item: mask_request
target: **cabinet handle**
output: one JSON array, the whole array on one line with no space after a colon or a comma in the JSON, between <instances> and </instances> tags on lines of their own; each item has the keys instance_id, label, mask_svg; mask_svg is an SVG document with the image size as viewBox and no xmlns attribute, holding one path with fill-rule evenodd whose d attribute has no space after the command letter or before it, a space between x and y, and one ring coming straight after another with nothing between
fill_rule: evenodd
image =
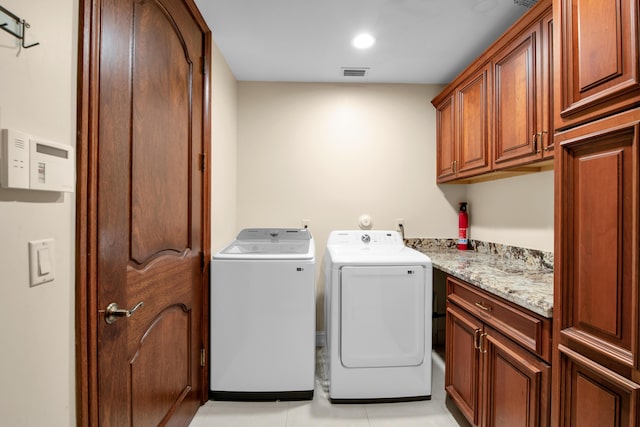
<instances>
[{"instance_id":1,"label":"cabinet handle","mask_svg":"<svg viewBox=\"0 0 640 427\"><path fill-rule=\"evenodd\" d=\"M492 310L491 307L486 306L481 302L476 302L475 305L481 309L485 311L490 312Z\"/></svg>"},{"instance_id":2,"label":"cabinet handle","mask_svg":"<svg viewBox=\"0 0 640 427\"><path fill-rule=\"evenodd\" d=\"M538 144L538 139L541 135L541 131L537 133L533 134L532 139L532 144L536 153L540 153L540 150Z\"/></svg>"},{"instance_id":3,"label":"cabinet handle","mask_svg":"<svg viewBox=\"0 0 640 427\"><path fill-rule=\"evenodd\" d=\"M544 146L542 137L543 135L548 133L548 131L544 130L533 134L532 139L532 144L536 153L541 153L540 146ZM544 149L548 151L549 151L548 147ZM542 141L540 144L538 142Z\"/></svg>"},{"instance_id":4,"label":"cabinet handle","mask_svg":"<svg viewBox=\"0 0 640 427\"><path fill-rule=\"evenodd\" d=\"M457 172L457 161L453 161L452 164L452 169L454 174L458 173Z\"/></svg>"},{"instance_id":5,"label":"cabinet handle","mask_svg":"<svg viewBox=\"0 0 640 427\"><path fill-rule=\"evenodd\" d=\"M548 131L544 130L540 132L539 133L540 140L541 142L540 144L543 148L544 146L544 139L543 135L548 133ZM543 149L545 149L545 151L549 151L548 148L548 147L547 147ZM539 149L538 152L540 152Z\"/></svg>"},{"instance_id":6,"label":"cabinet handle","mask_svg":"<svg viewBox=\"0 0 640 427\"><path fill-rule=\"evenodd\" d=\"M484 333L480 335L479 344L479 348L481 353L486 354L487 352L487 351L484 344L485 342L485 338L487 335L486 331L485 333Z\"/></svg>"},{"instance_id":7,"label":"cabinet handle","mask_svg":"<svg viewBox=\"0 0 640 427\"><path fill-rule=\"evenodd\" d=\"M544 149L544 151L552 151L554 150L554 146L549 144L548 143L545 147L543 143ZM545 130L546 131L542 131L543 134L547 134L549 133Z\"/></svg>"},{"instance_id":8,"label":"cabinet handle","mask_svg":"<svg viewBox=\"0 0 640 427\"><path fill-rule=\"evenodd\" d=\"M480 329L476 329L474 332L474 347L476 350L480 350L480 338L482 330Z\"/></svg>"}]
</instances>

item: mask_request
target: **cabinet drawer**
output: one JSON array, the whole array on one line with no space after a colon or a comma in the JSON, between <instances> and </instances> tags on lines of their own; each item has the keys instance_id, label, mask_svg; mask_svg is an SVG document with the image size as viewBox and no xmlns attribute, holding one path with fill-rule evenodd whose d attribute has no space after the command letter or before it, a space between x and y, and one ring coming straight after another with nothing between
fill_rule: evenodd
<instances>
[{"instance_id":1,"label":"cabinet drawer","mask_svg":"<svg viewBox=\"0 0 640 427\"><path fill-rule=\"evenodd\" d=\"M550 363L551 343L550 337L551 331L551 320L542 317L525 309L450 276L447 276L447 300L463 308L517 343L523 347L538 355L546 361Z\"/></svg>"}]
</instances>

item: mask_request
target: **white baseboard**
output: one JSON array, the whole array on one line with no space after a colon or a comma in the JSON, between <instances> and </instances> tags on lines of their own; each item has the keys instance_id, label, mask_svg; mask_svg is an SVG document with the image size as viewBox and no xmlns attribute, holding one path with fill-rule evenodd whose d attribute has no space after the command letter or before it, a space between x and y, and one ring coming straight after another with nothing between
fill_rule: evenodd
<instances>
[{"instance_id":1,"label":"white baseboard","mask_svg":"<svg viewBox=\"0 0 640 427\"><path fill-rule=\"evenodd\" d=\"M325 347L326 345L326 332L324 331L316 331L316 347Z\"/></svg>"}]
</instances>

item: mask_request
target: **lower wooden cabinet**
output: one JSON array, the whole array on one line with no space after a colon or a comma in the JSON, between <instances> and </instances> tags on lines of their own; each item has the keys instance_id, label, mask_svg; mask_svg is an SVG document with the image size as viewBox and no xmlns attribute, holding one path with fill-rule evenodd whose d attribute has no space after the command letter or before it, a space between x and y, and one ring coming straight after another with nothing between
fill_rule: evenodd
<instances>
[{"instance_id":1,"label":"lower wooden cabinet","mask_svg":"<svg viewBox=\"0 0 640 427\"><path fill-rule=\"evenodd\" d=\"M550 425L550 391L551 367L538 355L516 343L509 335L509 331L501 333L493 325L499 326L503 330L500 307L507 303L454 278L447 277L446 359L445 387L448 394L471 424L478 426L533 427ZM540 318L542 329L550 329L550 319ZM527 317L537 316L523 309L522 315ZM513 335L518 336L522 333L514 328ZM538 348L546 348L547 344L541 342ZM540 339L548 340L548 336L541 334ZM472 307L482 307L476 312Z\"/></svg>"},{"instance_id":2,"label":"lower wooden cabinet","mask_svg":"<svg viewBox=\"0 0 640 427\"><path fill-rule=\"evenodd\" d=\"M481 351L483 355L483 368L484 388L482 396L483 408L482 426L524 426L533 427L549 425L550 403L550 389L551 371L549 365L541 361L529 352L516 345L510 340L487 326L484 333L484 340L481 344Z\"/></svg>"},{"instance_id":3,"label":"lower wooden cabinet","mask_svg":"<svg viewBox=\"0 0 640 427\"><path fill-rule=\"evenodd\" d=\"M561 378L559 400L561 417L558 425L565 426L632 427L637 427L638 412L640 408L640 385L614 372L586 357L564 346L559 345L560 361L558 371Z\"/></svg>"},{"instance_id":4,"label":"lower wooden cabinet","mask_svg":"<svg viewBox=\"0 0 640 427\"><path fill-rule=\"evenodd\" d=\"M461 411L472 424L479 425L480 369L480 362L481 354L477 345L479 337L483 329L483 324L477 319L469 315L463 310L447 302L446 324L445 389Z\"/></svg>"}]
</instances>

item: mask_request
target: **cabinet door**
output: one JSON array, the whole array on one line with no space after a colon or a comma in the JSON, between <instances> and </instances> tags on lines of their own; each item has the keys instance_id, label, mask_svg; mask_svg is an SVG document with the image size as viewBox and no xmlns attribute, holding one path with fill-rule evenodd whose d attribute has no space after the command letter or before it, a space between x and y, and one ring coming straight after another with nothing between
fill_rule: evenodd
<instances>
[{"instance_id":1,"label":"cabinet door","mask_svg":"<svg viewBox=\"0 0 640 427\"><path fill-rule=\"evenodd\" d=\"M457 90L457 115L458 119L457 128L457 158L454 164L454 170L459 178L479 174L490 170L489 148L489 107L488 98L489 91L488 84L489 67L485 66L464 82Z\"/></svg>"},{"instance_id":2,"label":"cabinet door","mask_svg":"<svg viewBox=\"0 0 640 427\"><path fill-rule=\"evenodd\" d=\"M561 427L584 426L613 427L635 427L639 425L640 419L640 384L635 383L621 376L577 353L560 345L560 366L553 368L559 370L560 382L559 402L561 415L557 425Z\"/></svg>"},{"instance_id":3,"label":"cabinet door","mask_svg":"<svg viewBox=\"0 0 640 427\"><path fill-rule=\"evenodd\" d=\"M455 305L447 303L446 324L445 388L447 392L467 419L475 425L479 425L480 354L477 347L483 326L478 320L467 314Z\"/></svg>"},{"instance_id":4,"label":"cabinet door","mask_svg":"<svg viewBox=\"0 0 640 427\"><path fill-rule=\"evenodd\" d=\"M554 81L553 58L553 36L554 30L552 13L551 12L542 18L541 56L542 72L542 96L541 100L542 124L540 128L538 140L542 153L542 157L547 160L554 157L554 122L553 97Z\"/></svg>"},{"instance_id":5,"label":"cabinet door","mask_svg":"<svg viewBox=\"0 0 640 427\"><path fill-rule=\"evenodd\" d=\"M555 22L562 26L558 32L555 51L557 64L557 75L561 77L557 83L556 96L556 126L561 129L619 111L632 105L640 100L640 88L638 72L638 2L629 0L554 0Z\"/></svg>"},{"instance_id":6,"label":"cabinet door","mask_svg":"<svg viewBox=\"0 0 640 427\"><path fill-rule=\"evenodd\" d=\"M514 426L529 427L549 426L550 382L550 366L540 360L491 328L486 328L487 335L483 337L481 348L484 358L484 376L483 405L484 409L483 426L490 427L510 427Z\"/></svg>"},{"instance_id":7,"label":"cabinet door","mask_svg":"<svg viewBox=\"0 0 640 427\"><path fill-rule=\"evenodd\" d=\"M560 166L557 170L556 190L558 197L559 220L556 277L554 319L559 325L559 343L585 354L623 375L630 376L632 370L640 367L638 354L639 322L638 304L640 299L638 282L639 230L639 167L640 109L635 109L555 136L560 145Z\"/></svg>"},{"instance_id":8,"label":"cabinet door","mask_svg":"<svg viewBox=\"0 0 640 427\"><path fill-rule=\"evenodd\" d=\"M494 161L496 169L517 164L521 164L541 158L541 149L538 144L538 134L541 123L541 113L538 109L542 92L538 93L541 76L537 55L541 28L538 24L507 46L502 53L495 58L493 66L494 87Z\"/></svg>"},{"instance_id":9,"label":"cabinet door","mask_svg":"<svg viewBox=\"0 0 640 427\"><path fill-rule=\"evenodd\" d=\"M437 147L436 151L437 155L437 180L439 183L448 181L455 178L454 162L456 158L455 123L455 112L454 103L455 97L453 94L448 97L440 104L436 107L436 122L437 136L436 140Z\"/></svg>"}]
</instances>

